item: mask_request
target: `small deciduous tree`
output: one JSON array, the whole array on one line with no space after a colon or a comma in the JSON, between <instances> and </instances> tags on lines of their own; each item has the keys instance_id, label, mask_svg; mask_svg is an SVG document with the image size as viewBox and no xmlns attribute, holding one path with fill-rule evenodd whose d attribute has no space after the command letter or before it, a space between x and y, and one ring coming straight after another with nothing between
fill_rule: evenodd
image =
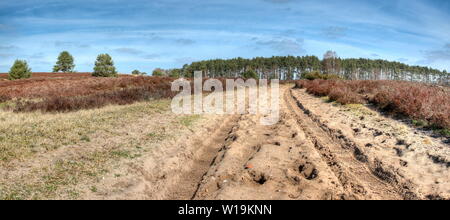
<instances>
[{"instance_id":1,"label":"small deciduous tree","mask_svg":"<svg viewBox=\"0 0 450 220\"><path fill-rule=\"evenodd\" d=\"M170 69L169 76L169 77L178 78L182 75L181 72L181 70L179 69L172 69L171 71Z\"/></svg>"},{"instance_id":2,"label":"small deciduous tree","mask_svg":"<svg viewBox=\"0 0 450 220\"><path fill-rule=\"evenodd\" d=\"M132 75L139 76L147 75L147 73L145 72L141 72L138 70L133 70L132 73Z\"/></svg>"},{"instance_id":3,"label":"small deciduous tree","mask_svg":"<svg viewBox=\"0 0 450 220\"><path fill-rule=\"evenodd\" d=\"M61 52L56 63L56 64L53 69L53 72L63 72L68 73L73 72L75 67L74 63L74 59L72 55L68 52L66 51L62 51L64 52Z\"/></svg>"},{"instance_id":4,"label":"small deciduous tree","mask_svg":"<svg viewBox=\"0 0 450 220\"><path fill-rule=\"evenodd\" d=\"M163 76L165 75L165 71L164 70L160 68L156 68L152 73L152 76Z\"/></svg>"},{"instance_id":5,"label":"small deciduous tree","mask_svg":"<svg viewBox=\"0 0 450 220\"><path fill-rule=\"evenodd\" d=\"M117 72L114 66L114 63L110 55L106 54L102 54L98 55L95 65L93 74L92 75L96 77L117 77Z\"/></svg>"},{"instance_id":6,"label":"small deciduous tree","mask_svg":"<svg viewBox=\"0 0 450 220\"><path fill-rule=\"evenodd\" d=\"M323 68L323 72L327 74L337 74L340 72L341 66L341 61L338 57L337 53L333 51L327 51L324 55L322 67Z\"/></svg>"},{"instance_id":7,"label":"small deciduous tree","mask_svg":"<svg viewBox=\"0 0 450 220\"><path fill-rule=\"evenodd\" d=\"M28 66L27 62L23 60L16 60L10 70L8 75L8 79L11 80L22 79L31 77L31 70Z\"/></svg>"}]
</instances>

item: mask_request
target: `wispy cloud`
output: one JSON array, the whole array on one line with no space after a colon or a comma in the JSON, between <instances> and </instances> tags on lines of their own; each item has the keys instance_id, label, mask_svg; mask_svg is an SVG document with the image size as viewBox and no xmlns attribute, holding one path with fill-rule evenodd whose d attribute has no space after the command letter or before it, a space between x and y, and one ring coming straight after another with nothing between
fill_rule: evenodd
<instances>
[{"instance_id":1,"label":"wispy cloud","mask_svg":"<svg viewBox=\"0 0 450 220\"><path fill-rule=\"evenodd\" d=\"M327 37L333 39L335 39L340 38L345 36L348 29L344 27L335 26L331 26L323 29L323 34Z\"/></svg>"},{"instance_id":2,"label":"wispy cloud","mask_svg":"<svg viewBox=\"0 0 450 220\"><path fill-rule=\"evenodd\" d=\"M276 53L280 53L284 54L295 55L302 53L306 52L305 51L302 47L302 43L303 43L302 39L297 40L289 39L272 39L274 40L262 41L257 41L256 44L260 46L264 46L269 47Z\"/></svg>"},{"instance_id":3,"label":"wispy cloud","mask_svg":"<svg viewBox=\"0 0 450 220\"><path fill-rule=\"evenodd\" d=\"M174 62L175 60L175 62L180 65L189 64L198 60L192 57L178 57L180 58L175 58Z\"/></svg>"},{"instance_id":4,"label":"wispy cloud","mask_svg":"<svg viewBox=\"0 0 450 220\"><path fill-rule=\"evenodd\" d=\"M162 57L158 54L146 54L148 55L144 55L143 58L149 60L153 60L157 58L158 58Z\"/></svg>"},{"instance_id":5,"label":"wispy cloud","mask_svg":"<svg viewBox=\"0 0 450 220\"><path fill-rule=\"evenodd\" d=\"M14 29L10 26L5 24L1 24L0 22L0 31L4 32L13 30Z\"/></svg>"},{"instance_id":6,"label":"wispy cloud","mask_svg":"<svg viewBox=\"0 0 450 220\"><path fill-rule=\"evenodd\" d=\"M27 58L32 59L41 59L45 57L45 54L42 52L37 52L39 53L35 53L29 56L27 56Z\"/></svg>"},{"instance_id":7,"label":"wispy cloud","mask_svg":"<svg viewBox=\"0 0 450 220\"><path fill-rule=\"evenodd\" d=\"M18 47L16 46L10 45L6 45L4 46L0 45L0 50L9 50L18 49Z\"/></svg>"},{"instance_id":8,"label":"wispy cloud","mask_svg":"<svg viewBox=\"0 0 450 220\"><path fill-rule=\"evenodd\" d=\"M440 61L445 61L450 62L450 44L447 44L443 46L442 49L424 51L424 55L425 59L421 62L428 64L435 63L433 62Z\"/></svg>"},{"instance_id":9,"label":"wispy cloud","mask_svg":"<svg viewBox=\"0 0 450 220\"><path fill-rule=\"evenodd\" d=\"M3 58L9 58L14 56L14 54L6 53L0 53L0 57Z\"/></svg>"},{"instance_id":10,"label":"wispy cloud","mask_svg":"<svg viewBox=\"0 0 450 220\"><path fill-rule=\"evenodd\" d=\"M87 44L78 43L80 42L66 41L55 41L54 46L60 48L88 48L91 46Z\"/></svg>"},{"instance_id":11,"label":"wispy cloud","mask_svg":"<svg viewBox=\"0 0 450 220\"><path fill-rule=\"evenodd\" d=\"M139 55L144 53L144 51L137 49L133 48L123 47L124 48L120 48L114 49L115 52L134 55Z\"/></svg>"},{"instance_id":12,"label":"wispy cloud","mask_svg":"<svg viewBox=\"0 0 450 220\"><path fill-rule=\"evenodd\" d=\"M96 1L84 0L61 1L49 0L24 0L20 1L2 0L0 4L0 53L4 55L0 61L0 66L9 66L14 58L29 59L35 71L47 71L52 65L45 65L44 60L52 64L61 50L68 50L74 55L79 71L90 71L97 55L101 53L110 52L120 72L129 72L136 68L149 68L154 67L173 68L195 60L219 58L243 57L309 54L321 57L326 50L335 50L342 57L360 57L395 60L401 57L408 60L403 61L413 64L420 60L427 66L450 69L448 54L450 38L450 5L445 0L398 0L382 1L360 0L323 1L311 0L248 0L244 1L228 0L160 0L150 1L140 0L118 1L100 0ZM42 52L44 56L31 56ZM13 45L20 48L8 48ZM27 48L24 53L21 48ZM7 71L0 68L0 72Z\"/></svg>"},{"instance_id":13,"label":"wispy cloud","mask_svg":"<svg viewBox=\"0 0 450 220\"><path fill-rule=\"evenodd\" d=\"M195 43L195 41L190 39L178 39L177 38L176 43L183 45L191 45Z\"/></svg>"},{"instance_id":14,"label":"wispy cloud","mask_svg":"<svg viewBox=\"0 0 450 220\"><path fill-rule=\"evenodd\" d=\"M262 1L278 4L282 4L289 3L294 1L296 0L264 0Z\"/></svg>"}]
</instances>

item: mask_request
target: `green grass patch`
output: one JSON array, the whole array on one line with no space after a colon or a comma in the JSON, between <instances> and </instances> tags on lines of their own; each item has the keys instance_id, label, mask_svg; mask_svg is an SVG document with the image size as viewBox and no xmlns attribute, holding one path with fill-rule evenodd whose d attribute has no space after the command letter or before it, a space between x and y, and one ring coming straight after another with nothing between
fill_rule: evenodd
<instances>
[{"instance_id":1,"label":"green grass patch","mask_svg":"<svg viewBox=\"0 0 450 220\"><path fill-rule=\"evenodd\" d=\"M438 133L442 135L442 136L449 137L450 137L450 129L442 129L438 130Z\"/></svg>"},{"instance_id":2,"label":"green grass patch","mask_svg":"<svg viewBox=\"0 0 450 220\"><path fill-rule=\"evenodd\" d=\"M200 119L202 117L199 115L188 115L190 116L185 116L181 117L180 122L183 125L187 127L191 127L194 123Z\"/></svg>"},{"instance_id":3,"label":"green grass patch","mask_svg":"<svg viewBox=\"0 0 450 220\"><path fill-rule=\"evenodd\" d=\"M429 126L428 122L427 122L423 120L412 120L412 124L417 127L424 127Z\"/></svg>"}]
</instances>

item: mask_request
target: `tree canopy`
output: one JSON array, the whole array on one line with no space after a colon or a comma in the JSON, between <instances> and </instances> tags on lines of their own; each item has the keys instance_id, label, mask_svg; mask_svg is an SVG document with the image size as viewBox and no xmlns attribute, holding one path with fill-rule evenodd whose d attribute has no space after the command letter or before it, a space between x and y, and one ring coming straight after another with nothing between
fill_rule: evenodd
<instances>
[{"instance_id":1,"label":"tree canopy","mask_svg":"<svg viewBox=\"0 0 450 220\"><path fill-rule=\"evenodd\" d=\"M181 71L184 76L189 77L193 76L194 71L203 71L205 77L238 77L248 70L254 70L257 74L259 78L265 78L269 79L276 78L284 80L302 79L302 75L312 72L317 71L323 74L334 74L344 79L365 80L397 80L414 81L449 85L450 78L449 73L428 67L412 66L398 62L378 59L374 60L362 58L356 59L345 59L339 58L335 52L328 51L322 60L315 56L288 56L258 57L250 59L239 58L227 59L217 59L195 62L184 65Z\"/></svg>"},{"instance_id":2,"label":"tree canopy","mask_svg":"<svg viewBox=\"0 0 450 220\"><path fill-rule=\"evenodd\" d=\"M242 75L242 77L248 79L252 78L257 79L259 78L258 74L253 70L249 70L245 71Z\"/></svg>"},{"instance_id":3,"label":"tree canopy","mask_svg":"<svg viewBox=\"0 0 450 220\"><path fill-rule=\"evenodd\" d=\"M96 77L117 77L117 72L115 68L114 63L110 55L106 54L99 54L95 63L94 71L92 75Z\"/></svg>"},{"instance_id":4,"label":"tree canopy","mask_svg":"<svg viewBox=\"0 0 450 220\"><path fill-rule=\"evenodd\" d=\"M8 74L8 79L11 80L22 79L31 77L31 70L28 66L27 62L23 60L16 60L10 70Z\"/></svg>"},{"instance_id":5,"label":"tree canopy","mask_svg":"<svg viewBox=\"0 0 450 220\"><path fill-rule=\"evenodd\" d=\"M143 76L143 75L147 75L147 73L145 72L141 72L138 70L133 70L132 73L132 75Z\"/></svg>"},{"instance_id":6,"label":"tree canopy","mask_svg":"<svg viewBox=\"0 0 450 220\"><path fill-rule=\"evenodd\" d=\"M74 63L74 59L72 55L68 52L66 51L62 51L64 52L61 52L56 63L56 64L53 69L53 72L63 72L68 73L73 72L75 67Z\"/></svg>"},{"instance_id":7,"label":"tree canopy","mask_svg":"<svg viewBox=\"0 0 450 220\"><path fill-rule=\"evenodd\" d=\"M152 73L152 76L163 76L165 75L165 71L164 70L160 68L156 68Z\"/></svg>"}]
</instances>

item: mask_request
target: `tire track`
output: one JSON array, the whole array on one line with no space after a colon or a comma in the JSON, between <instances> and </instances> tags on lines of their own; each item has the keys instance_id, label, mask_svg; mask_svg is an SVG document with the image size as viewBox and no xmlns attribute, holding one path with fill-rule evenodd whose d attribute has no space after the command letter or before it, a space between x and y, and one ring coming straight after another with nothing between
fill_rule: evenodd
<instances>
[{"instance_id":1,"label":"tire track","mask_svg":"<svg viewBox=\"0 0 450 220\"><path fill-rule=\"evenodd\" d=\"M280 99L281 109L280 121L276 125L266 126L258 124L262 115L254 115L248 114L231 116L207 138L198 140L195 144L198 149L194 154L191 162L188 171L182 174L180 180L170 189L170 199L193 199L197 200L208 199L259 199L263 200L270 199L322 199L399 199L410 198L405 193L394 186L382 180L381 176L391 177L380 167L374 169L370 167L363 152L346 137L337 138L343 134L334 134L329 130L324 129L294 95L289 87L283 87Z\"/></svg>"},{"instance_id":2,"label":"tire track","mask_svg":"<svg viewBox=\"0 0 450 220\"><path fill-rule=\"evenodd\" d=\"M343 188L326 164L315 151L312 143L305 141L303 131L297 126L282 97L280 97L282 104L281 120L276 125L266 126L259 124L260 115L244 115L225 140L224 145L217 154L207 173L206 172L192 199L273 199L341 199L343 192Z\"/></svg>"},{"instance_id":3,"label":"tire track","mask_svg":"<svg viewBox=\"0 0 450 220\"><path fill-rule=\"evenodd\" d=\"M343 143L336 140L319 126L316 123L310 116L309 110L305 108L301 102L292 94L292 90L288 90L284 95L284 97L294 115L296 115L298 125L304 130L308 138L313 142L315 147L339 180L344 188L346 192L342 199L401 199L406 197L400 194L395 187L382 181L378 178L373 173L365 164L367 157L349 142Z\"/></svg>"},{"instance_id":4,"label":"tire track","mask_svg":"<svg viewBox=\"0 0 450 220\"><path fill-rule=\"evenodd\" d=\"M194 153L189 170L189 172L182 173L180 180L171 187L170 187L167 199L184 200L193 199L199 188L203 177L209 170L217 156L217 151L223 147L226 140L233 131L242 117L238 115L233 115L225 119L222 125L211 134L208 138L197 140L194 144L198 150Z\"/></svg>"}]
</instances>

